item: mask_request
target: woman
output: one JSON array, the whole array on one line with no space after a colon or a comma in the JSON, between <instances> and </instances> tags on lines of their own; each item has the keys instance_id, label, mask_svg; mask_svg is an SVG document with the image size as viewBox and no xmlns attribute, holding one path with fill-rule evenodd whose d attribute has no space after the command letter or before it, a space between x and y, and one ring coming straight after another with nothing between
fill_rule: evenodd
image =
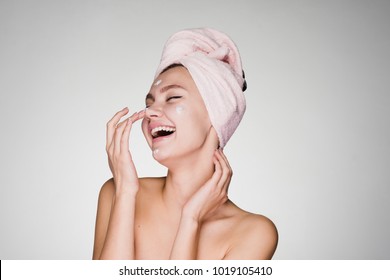
<instances>
[{"instance_id":1,"label":"woman","mask_svg":"<svg viewBox=\"0 0 390 280\"><path fill-rule=\"evenodd\" d=\"M233 42L223 33L210 29L192 29L176 33L167 41L155 79L146 98L146 109L120 121L129 111L127 107L114 115L107 125L107 152L113 177L103 185L99 197L93 258L98 259L270 259L276 249L278 237L274 224L264 216L253 214L240 209L228 199L228 189L232 174L229 163L222 149L238 125L245 110L245 99L243 93L246 87L238 51ZM129 135L133 123L142 119L143 132L156 160L168 168L167 176L162 178L138 178L129 150Z\"/></svg>"}]
</instances>

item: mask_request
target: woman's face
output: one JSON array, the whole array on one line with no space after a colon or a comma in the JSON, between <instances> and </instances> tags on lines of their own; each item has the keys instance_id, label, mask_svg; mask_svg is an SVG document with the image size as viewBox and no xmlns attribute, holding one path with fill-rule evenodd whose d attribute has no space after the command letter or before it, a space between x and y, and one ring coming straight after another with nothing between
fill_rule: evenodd
<instances>
[{"instance_id":1,"label":"woman's face","mask_svg":"<svg viewBox=\"0 0 390 280\"><path fill-rule=\"evenodd\" d=\"M158 161L163 162L167 159L179 156L184 156L196 151L203 147L211 130L211 123L205 105L193 80L186 68L179 66L170 69L158 76L146 97L146 113L142 123L142 129L147 141L153 152L153 157ZM215 133L210 134L216 139L212 141L217 141Z\"/></svg>"}]
</instances>

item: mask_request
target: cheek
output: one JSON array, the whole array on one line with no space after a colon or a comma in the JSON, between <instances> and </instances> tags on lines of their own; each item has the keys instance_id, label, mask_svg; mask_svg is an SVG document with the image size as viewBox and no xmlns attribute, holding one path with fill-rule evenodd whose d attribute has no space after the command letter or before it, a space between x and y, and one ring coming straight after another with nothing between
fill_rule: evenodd
<instances>
[{"instance_id":1,"label":"cheek","mask_svg":"<svg viewBox=\"0 0 390 280\"><path fill-rule=\"evenodd\" d=\"M170 106L164 110L167 116L172 118L176 120L174 121L180 120L187 117L191 114L184 105L173 105L175 106Z\"/></svg>"},{"instance_id":2,"label":"cheek","mask_svg":"<svg viewBox=\"0 0 390 280\"><path fill-rule=\"evenodd\" d=\"M180 106L176 106L175 110L177 115L181 116L184 111L185 111L184 107L179 105Z\"/></svg>"}]
</instances>

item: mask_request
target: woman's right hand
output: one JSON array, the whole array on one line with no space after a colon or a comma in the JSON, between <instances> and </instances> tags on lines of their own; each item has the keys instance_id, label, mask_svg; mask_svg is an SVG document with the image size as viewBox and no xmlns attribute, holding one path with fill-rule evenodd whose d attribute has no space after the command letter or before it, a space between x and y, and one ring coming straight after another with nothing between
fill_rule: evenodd
<instances>
[{"instance_id":1,"label":"woman's right hand","mask_svg":"<svg viewBox=\"0 0 390 280\"><path fill-rule=\"evenodd\" d=\"M189 218L197 222L201 222L206 216L214 211L228 200L228 189L233 173L229 163L226 157L221 149L219 149L214 152L213 163L214 161L215 170L211 178L200 188L192 195L183 208L182 212L183 218Z\"/></svg>"},{"instance_id":2,"label":"woman's right hand","mask_svg":"<svg viewBox=\"0 0 390 280\"><path fill-rule=\"evenodd\" d=\"M119 120L129 112L129 108L125 108L116 113L113 117L107 124L106 147L110 169L113 175L117 195L120 194L127 193L135 195L138 191L139 186L138 177L129 149L129 139L131 128L133 123L143 118L145 114L143 110L137 113L135 113L121 122Z\"/></svg>"}]
</instances>

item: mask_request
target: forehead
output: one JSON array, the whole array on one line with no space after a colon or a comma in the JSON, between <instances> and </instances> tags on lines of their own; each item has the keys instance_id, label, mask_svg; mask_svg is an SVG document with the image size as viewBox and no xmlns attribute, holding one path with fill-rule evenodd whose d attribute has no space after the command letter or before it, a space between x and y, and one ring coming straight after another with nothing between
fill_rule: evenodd
<instances>
[{"instance_id":1,"label":"forehead","mask_svg":"<svg viewBox=\"0 0 390 280\"><path fill-rule=\"evenodd\" d=\"M157 77L153 82L149 92L146 96L145 101L149 100L153 102L157 94L161 93L166 92L170 89L174 88L178 88L189 93L188 97L194 101L199 99L202 100L202 98L199 92L198 88L195 83L187 69L183 66L177 66L170 68L164 72L157 76Z\"/></svg>"},{"instance_id":2,"label":"forehead","mask_svg":"<svg viewBox=\"0 0 390 280\"><path fill-rule=\"evenodd\" d=\"M191 76L187 69L183 66L174 66L176 67L169 68L161 73L156 79L155 81L159 81L159 80L163 81L167 80L172 81L179 81L188 82L188 80L193 81Z\"/></svg>"},{"instance_id":3,"label":"forehead","mask_svg":"<svg viewBox=\"0 0 390 280\"><path fill-rule=\"evenodd\" d=\"M155 94L165 92L170 89L175 88L181 88L189 92L193 92L194 91L198 92L197 88L190 74L186 68L182 66L176 66L169 69L162 73L156 78L152 84L149 92L146 97L147 99L151 97Z\"/></svg>"}]
</instances>

